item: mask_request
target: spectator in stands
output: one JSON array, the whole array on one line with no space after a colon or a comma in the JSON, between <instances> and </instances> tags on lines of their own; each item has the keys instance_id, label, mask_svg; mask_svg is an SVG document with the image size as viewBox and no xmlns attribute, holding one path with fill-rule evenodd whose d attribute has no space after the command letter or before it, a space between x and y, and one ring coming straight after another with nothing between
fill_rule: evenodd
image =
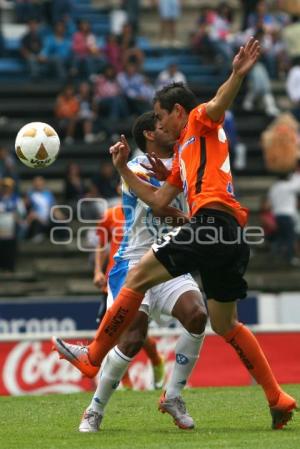
<instances>
[{"instance_id":1,"label":"spectator in stands","mask_svg":"<svg viewBox=\"0 0 300 449\"><path fill-rule=\"evenodd\" d=\"M273 117L278 116L280 112L276 104L275 99L272 92L271 83L270 77L264 65L260 60L254 66L249 75L248 80L248 89L245 96L243 104L243 108L247 111L252 111L254 107L254 103L258 100L261 100L263 107L264 112L268 115ZM255 35L256 39L261 40L263 35L263 31L259 30Z\"/></svg>"},{"instance_id":2,"label":"spectator in stands","mask_svg":"<svg viewBox=\"0 0 300 449\"><path fill-rule=\"evenodd\" d=\"M36 243L40 243L47 236L50 229L50 217L51 209L55 204L55 199L53 194L50 190L46 188L45 179L40 176L36 176L32 182L32 189L28 192L27 199L27 206L29 211L27 216L28 232L27 236L32 239Z\"/></svg>"},{"instance_id":3,"label":"spectator in stands","mask_svg":"<svg viewBox=\"0 0 300 449\"><path fill-rule=\"evenodd\" d=\"M278 24L274 15L269 12L267 2L264 0L260 0L257 4L254 12L251 13L248 17L248 28L251 28L257 30L262 28L266 31L270 32L277 28Z\"/></svg>"},{"instance_id":4,"label":"spectator in stands","mask_svg":"<svg viewBox=\"0 0 300 449\"><path fill-rule=\"evenodd\" d=\"M158 7L160 19L160 36L161 42L160 40L161 45L177 45L176 36L176 26L181 13L180 0L158 0Z\"/></svg>"},{"instance_id":5,"label":"spectator in stands","mask_svg":"<svg viewBox=\"0 0 300 449\"><path fill-rule=\"evenodd\" d=\"M268 196L272 212L276 219L277 228L276 241L276 247L279 255L289 264L295 266L300 266L300 260L295 257L296 245L296 231L295 227L297 219L298 210L297 209L297 196L300 192L300 175L295 173L291 176L287 174L280 175L277 181L272 186L269 192Z\"/></svg>"},{"instance_id":6,"label":"spectator in stands","mask_svg":"<svg viewBox=\"0 0 300 449\"><path fill-rule=\"evenodd\" d=\"M26 212L24 204L19 195L15 191L15 181L11 178L7 177L0 180L0 270L12 272L15 270L17 255L17 243L20 226L24 225L24 219Z\"/></svg>"},{"instance_id":7,"label":"spectator in stands","mask_svg":"<svg viewBox=\"0 0 300 449\"><path fill-rule=\"evenodd\" d=\"M268 198L264 197L261 203L259 215L261 224L264 230L265 242L270 248L271 250L275 250L274 243L276 239L278 227L277 225L276 218L273 213Z\"/></svg>"},{"instance_id":8,"label":"spectator in stands","mask_svg":"<svg viewBox=\"0 0 300 449\"><path fill-rule=\"evenodd\" d=\"M119 176L110 160L103 160L100 165L99 171L92 179L92 185L96 187L98 194L103 198L110 201L111 205L115 201L119 201L118 192Z\"/></svg>"},{"instance_id":9,"label":"spectator in stands","mask_svg":"<svg viewBox=\"0 0 300 449\"><path fill-rule=\"evenodd\" d=\"M96 112L105 115L111 121L115 121L127 117L129 113L128 106L120 85L118 81L115 69L112 65L107 65L102 74L93 77L94 89L94 103Z\"/></svg>"},{"instance_id":10,"label":"spectator in stands","mask_svg":"<svg viewBox=\"0 0 300 449\"><path fill-rule=\"evenodd\" d=\"M39 22L33 19L28 22L28 30L21 40L21 46L20 51L22 56L25 60L28 66L31 78L34 79L39 77L41 72L40 57L40 53L42 49L42 41L39 30Z\"/></svg>"},{"instance_id":11,"label":"spectator in stands","mask_svg":"<svg viewBox=\"0 0 300 449\"><path fill-rule=\"evenodd\" d=\"M83 134L85 143L92 143L95 141L95 137L93 133L93 127L95 118L95 114L93 108L91 90L89 83L83 81L79 86L79 92L77 98L79 103L78 120L82 125L83 129Z\"/></svg>"},{"instance_id":12,"label":"spectator in stands","mask_svg":"<svg viewBox=\"0 0 300 449\"><path fill-rule=\"evenodd\" d=\"M77 76L80 72L80 68L83 68L84 75L88 77L92 74L97 72L99 68L99 65L103 64L103 60L101 57L101 52L97 44L96 36L91 32L90 23L85 20L81 20L78 24L78 31L74 33L72 40L73 59L72 68L72 73Z\"/></svg>"},{"instance_id":13,"label":"spectator in stands","mask_svg":"<svg viewBox=\"0 0 300 449\"><path fill-rule=\"evenodd\" d=\"M246 164L246 152L247 150L245 144L240 141L238 133L234 114L231 110L227 110L225 114L224 128L229 145L229 149L230 161L232 165L232 170L241 170L245 168Z\"/></svg>"},{"instance_id":14,"label":"spectator in stands","mask_svg":"<svg viewBox=\"0 0 300 449\"><path fill-rule=\"evenodd\" d=\"M255 12L257 4L260 0L250 0L252 1L246 0L240 0L241 6L242 6L241 11L243 15L242 26L242 30L248 29L249 17L250 16Z\"/></svg>"},{"instance_id":15,"label":"spectator in stands","mask_svg":"<svg viewBox=\"0 0 300 449\"><path fill-rule=\"evenodd\" d=\"M81 176L80 168L79 164L72 162L67 167L66 174L64 178L64 195L65 201L69 204L75 209L77 205L78 200L84 197L85 193L85 187L84 182Z\"/></svg>"},{"instance_id":16,"label":"spectator in stands","mask_svg":"<svg viewBox=\"0 0 300 449\"><path fill-rule=\"evenodd\" d=\"M55 24L63 18L70 17L71 19L73 12L75 6L73 0L52 0L50 5L51 9L51 14L52 24Z\"/></svg>"},{"instance_id":17,"label":"spectator in stands","mask_svg":"<svg viewBox=\"0 0 300 449\"><path fill-rule=\"evenodd\" d=\"M75 93L73 85L67 85L62 92L58 96L56 101L55 110L55 115L59 122L59 126L60 130L64 132L65 136L65 144L71 144L74 142L74 138L80 105Z\"/></svg>"},{"instance_id":18,"label":"spectator in stands","mask_svg":"<svg viewBox=\"0 0 300 449\"><path fill-rule=\"evenodd\" d=\"M293 59L293 65L288 73L286 84L287 93L293 105L292 112L299 122L300 120L300 57Z\"/></svg>"},{"instance_id":19,"label":"spectator in stands","mask_svg":"<svg viewBox=\"0 0 300 449\"><path fill-rule=\"evenodd\" d=\"M129 105L130 111L134 114L140 115L150 109L151 109L151 102L154 94L154 90L142 73L139 70L137 65L133 63L129 62L125 65L125 70L117 75L117 79L127 99Z\"/></svg>"},{"instance_id":20,"label":"spectator in stands","mask_svg":"<svg viewBox=\"0 0 300 449\"><path fill-rule=\"evenodd\" d=\"M42 51L40 55L40 61L45 64L47 64L50 68L54 68L56 76L62 81L66 80L71 60L71 43L70 39L65 36L65 27L64 23L60 21L55 24L54 33L52 33L45 39L45 43L43 47Z\"/></svg>"},{"instance_id":21,"label":"spectator in stands","mask_svg":"<svg viewBox=\"0 0 300 449\"><path fill-rule=\"evenodd\" d=\"M159 90L166 86L171 84L174 83L180 83L187 84L187 81L185 75L179 70L177 65L175 62L171 62L167 67L166 69L159 73L159 74L156 81L156 89Z\"/></svg>"},{"instance_id":22,"label":"spectator in stands","mask_svg":"<svg viewBox=\"0 0 300 449\"><path fill-rule=\"evenodd\" d=\"M122 32L119 37L119 44L121 49L122 55L122 63L124 68L127 64L129 62L135 63L139 68L142 67L144 59L144 54L141 49L137 45L132 26L128 22L122 27Z\"/></svg>"},{"instance_id":23,"label":"spectator in stands","mask_svg":"<svg viewBox=\"0 0 300 449\"><path fill-rule=\"evenodd\" d=\"M117 72L121 71L123 68L123 57L121 47L117 36L113 34L109 34L106 38L106 42L103 48L103 53L108 63L114 67Z\"/></svg>"},{"instance_id":24,"label":"spectator in stands","mask_svg":"<svg viewBox=\"0 0 300 449\"><path fill-rule=\"evenodd\" d=\"M140 4L140 0L122 0L123 8L126 12L128 21L132 28L134 35L137 35L139 27L139 22Z\"/></svg>"},{"instance_id":25,"label":"spectator in stands","mask_svg":"<svg viewBox=\"0 0 300 449\"><path fill-rule=\"evenodd\" d=\"M0 179L2 178L9 177L14 179L15 180L17 179L17 175L15 165L14 159L13 158L9 153L8 149L2 146L0 146Z\"/></svg>"}]
</instances>

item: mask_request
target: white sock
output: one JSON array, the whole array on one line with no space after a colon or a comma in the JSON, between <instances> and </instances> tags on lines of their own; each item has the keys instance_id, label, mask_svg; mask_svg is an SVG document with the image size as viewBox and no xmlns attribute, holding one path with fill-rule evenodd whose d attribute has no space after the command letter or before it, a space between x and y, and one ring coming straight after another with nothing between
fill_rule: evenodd
<instances>
[{"instance_id":1,"label":"white sock","mask_svg":"<svg viewBox=\"0 0 300 449\"><path fill-rule=\"evenodd\" d=\"M99 382L96 390L92 400L88 408L93 410L99 413L103 414L105 406L106 406L112 395L118 386L120 381L125 373L128 366L132 359L128 357L121 352L116 345L108 354L105 360L105 362L101 370L100 375Z\"/></svg>"},{"instance_id":2,"label":"white sock","mask_svg":"<svg viewBox=\"0 0 300 449\"><path fill-rule=\"evenodd\" d=\"M166 398L168 399L176 397L180 395L181 391L185 386L195 364L199 356L199 353L201 349L205 334L205 331L200 335L188 333L185 329L178 340L175 349L175 357L176 357L171 375L166 388Z\"/></svg>"}]
</instances>

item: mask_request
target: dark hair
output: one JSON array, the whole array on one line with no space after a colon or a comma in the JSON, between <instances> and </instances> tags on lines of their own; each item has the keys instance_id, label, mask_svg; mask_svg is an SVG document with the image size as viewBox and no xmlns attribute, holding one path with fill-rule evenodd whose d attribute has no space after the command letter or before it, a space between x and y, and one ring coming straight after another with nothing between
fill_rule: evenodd
<instances>
[{"instance_id":1,"label":"dark hair","mask_svg":"<svg viewBox=\"0 0 300 449\"><path fill-rule=\"evenodd\" d=\"M176 103L180 104L185 110L188 113L197 106L197 99L194 93L182 83L174 83L167 86L157 92L156 93L153 101L154 103L159 102L162 109L164 109L171 113Z\"/></svg>"},{"instance_id":2,"label":"dark hair","mask_svg":"<svg viewBox=\"0 0 300 449\"><path fill-rule=\"evenodd\" d=\"M141 151L146 152L146 139L144 135L144 131L154 131L155 129L155 115L153 111L150 111L143 114L137 118L133 125L132 130L132 134L135 141L137 145L140 149Z\"/></svg>"}]
</instances>

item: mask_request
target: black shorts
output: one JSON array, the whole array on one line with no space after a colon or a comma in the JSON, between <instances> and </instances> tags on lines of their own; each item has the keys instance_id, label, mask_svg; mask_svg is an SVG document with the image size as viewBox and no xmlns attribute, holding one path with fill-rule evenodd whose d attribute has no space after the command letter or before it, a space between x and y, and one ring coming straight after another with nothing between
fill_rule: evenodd
<instances>
[{"instance_id":1,"label":"black shorts","mask_svg":"<svg viewBox=\"0 0 300 449\"><path fill-rule=\"evenodd\" d=\"M208 299L213 299L223 302L232 301L246 297L248 285L243 277L249 261L249 247L243 237L243 229L232 215L216 210L203 208L198 211L196 215L192 217L191 222L175 229L166 235L157 243L152 246L154 254L159 261L168 271L174 277L181 275L188 272L199 271L204 291Z\"/></svg>"}]
</instances>

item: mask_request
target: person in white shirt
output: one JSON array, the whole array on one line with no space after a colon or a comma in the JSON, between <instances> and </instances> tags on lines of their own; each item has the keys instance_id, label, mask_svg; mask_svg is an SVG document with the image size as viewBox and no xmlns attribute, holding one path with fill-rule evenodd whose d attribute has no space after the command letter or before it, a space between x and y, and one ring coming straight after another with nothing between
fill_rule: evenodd
<instances>
[{"instance_id":1,"label":"person in white shirt","mask_svg":"<svg viewBox=\"0 0 300 449\"><path fill-rule=\"evenodd\" d=\"M294 64L288 73L287 77L286 86L287 93L290 99L293 104L293 112L295 116L299 121L300 117L300 59L299 57L294 60Z\"/></svg>"},{"instance_id":2,"label":"person in white shirt","mask_svg":"<svg viewBox=\"0 0 300 449\"><path fill-rule=\"evenodd\" d=\"M297 172L292 175L282 175L273 185L270 189L268 196L272 212L276 218L277 228L277 247L280 254L282 254L287 262L292 265L298 265L299 260L295 257L296 237L296 233L295 229L298 212L297 204L298 200L297 195L300 195L300 173Z\"/></svg>"},{"instance_id":3,"label":"person in white shirt","mask_svg":"<svg viewBox=\"0 0 300 449\"><path fill-rule=\"evenodd\" d=\"M176 64L177 63L170 63L165 70L161 71L158 76L156 82L156 89L159 90L168 85L175 83L182 83L186 85L187 83L186 77L178 68Z\"/></svg>"}]
</instances>

